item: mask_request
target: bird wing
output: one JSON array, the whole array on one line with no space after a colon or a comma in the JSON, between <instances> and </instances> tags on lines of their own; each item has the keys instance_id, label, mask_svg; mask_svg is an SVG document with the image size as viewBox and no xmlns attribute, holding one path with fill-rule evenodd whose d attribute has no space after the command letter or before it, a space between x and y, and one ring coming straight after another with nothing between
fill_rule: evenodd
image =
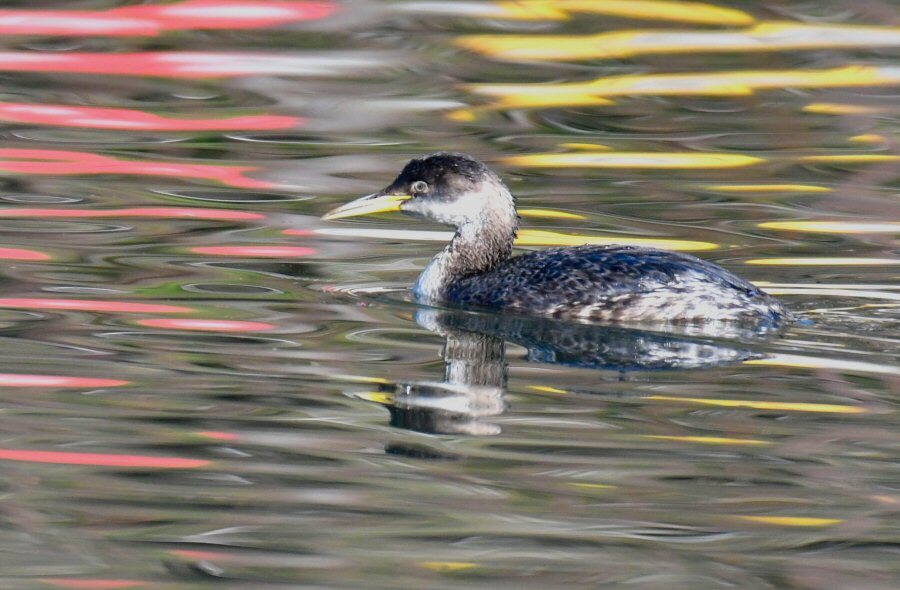
<instances>
[{"instance_id":1,"label":"bird wing","mask_svg":"<svg viewBox=\"0 0 900 590\"><path fill-rule=\"evenodd\" d=\"M629 304L637 297L651 297L656 293L665 293L668 298L680 292L705 292L711 295L718 291L734 292L750 296L759 291L754 286L717 266L686 254L627 246L613 245L550 249L511 258L489 272L465 278L453 284L448 291L448 301L460 305L523 311L538 311L551 314L557 309L564 313L579 308Z\"/></svg>"}]
</instances>

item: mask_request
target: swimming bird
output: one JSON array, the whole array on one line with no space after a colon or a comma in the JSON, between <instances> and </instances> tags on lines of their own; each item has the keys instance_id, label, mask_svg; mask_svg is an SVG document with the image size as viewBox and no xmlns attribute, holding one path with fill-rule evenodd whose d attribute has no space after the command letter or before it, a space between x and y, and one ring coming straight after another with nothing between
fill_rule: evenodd
<instances>
[{"instance_id":1,"label":"swimming bird","mask_svg":"<svg viewBox=\"0 0 900 590\"><path fill-rule=\"evenodd\" d=\"M412 290L420 303L572 319L618 322L685 322L736 321L777 325L793 317L781 303L747 281L714 264L686 254L633 246L619 245L554 248L511 256L519 223L515 200L499 176L478 160L461 153L440 152L409 161L393 182L384 189L326 212L322 219L331 220L391 211L399 211L457 228L449 244L428 263Z\"/></svg>"}]
</instances>

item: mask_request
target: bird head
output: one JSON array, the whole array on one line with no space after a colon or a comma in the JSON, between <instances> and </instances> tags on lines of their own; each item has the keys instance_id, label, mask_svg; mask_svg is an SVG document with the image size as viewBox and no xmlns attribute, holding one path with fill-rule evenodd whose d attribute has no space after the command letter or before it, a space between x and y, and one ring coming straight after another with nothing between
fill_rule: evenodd
<instances>
[{"instance_id":1,"label":"bird head","mask_svg":"<svg viewBox=\"0 0 900 590\"><path fill-rule=\"evenodd\" d=\"M493 209L514 209L512 198L504 185L497 175L481 162L465 154L441 152L409 161L392 183L380 191L345 204L326 213L322 219L331 220L394 211L399 211L427 219L435 222L458 227L482 219Z\"/></svg>"}]
</instances>

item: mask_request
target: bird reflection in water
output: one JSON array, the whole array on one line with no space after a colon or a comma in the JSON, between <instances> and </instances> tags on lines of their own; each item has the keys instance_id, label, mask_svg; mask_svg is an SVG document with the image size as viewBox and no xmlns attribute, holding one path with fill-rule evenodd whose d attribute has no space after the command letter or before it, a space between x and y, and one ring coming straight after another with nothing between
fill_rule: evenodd
<instances>
[{"instance_id":1,"label":"bird reflection in water","mask_svg":"<svg viewBox=\"0 0 900 590\"><path fill-rule=\"evenodd\" d=\"M505 344L503 338L491 332L457 327L452 320L454 312L427 309L417 312L416 321L425 328L446 338L441 354L444 361L444 379L440 382L422 382L400 385L388 406L392 426L428 433L482 435L493 435L501 432L499 427L482 419L501 414L506 406L504 398L507 380L507 364L505 358Z\"/></svg>"},{"instance_id":2,"label":"bird reflection in water","mask_svg":"<svg viewBox=\"0 0 900 590\"><path fill-rule=\"evenodd\" d=\"M446 339L441 354L444 361L443 381L400 383L368 398L385 405L390 412L392 426L420 432L439 434L495 435L500 433L500 427L489 419L503 413L506 408L505 394L507 381L506 340L527 349L526 361L580 368L614 371L623 379L628 372L710 368L744 361L763 356L747 343L767 336L765 328L723 324L684 326L675 331L669 326L665 332L629 327L571 323L532 317L495 315L459 310L421 309L414 316L418 324Z\"/></svg>"}]
</instances>

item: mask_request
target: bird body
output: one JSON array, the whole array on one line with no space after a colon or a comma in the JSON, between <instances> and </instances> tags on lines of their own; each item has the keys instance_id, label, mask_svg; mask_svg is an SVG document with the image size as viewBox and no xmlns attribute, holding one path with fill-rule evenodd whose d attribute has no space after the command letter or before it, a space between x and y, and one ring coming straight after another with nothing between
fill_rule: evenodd
<instances>
[{"instance_id":1,"label":"bird body","mask_svg":"<svg viewBox=\"0 0 900 590\"><path fill-rule=\"evenodd\" d=\"M500 178L482 163L464 154L440 153L410 161L392 184L378 193L355 200L328 213L325 220L396 210L457 227L453 239L424 269L412 291L421 303L584 320L624 322L684 322L725 321L758 322L773 326L793 317L779 302L745 280L716 265L687 254L621 245L557 248L511 256L518 225L515 200Z\"/></svg>"},{"instance_id":2,"label":"bird body","mask_svg":"<svg viewBox=\"0 0 900 590\"><path fill-rule=\"evenodd\" d=\"M744 320L763 319L778 322L787 313L779 303L748 282L711 263L686 254L630 246L613 245L547 249L510 258L488 272L462 278L447 286L446 300L458 306L510 311L519 313L566 318L623 322L646 322L664 319Z\"/></svg>"}]
</instances>

